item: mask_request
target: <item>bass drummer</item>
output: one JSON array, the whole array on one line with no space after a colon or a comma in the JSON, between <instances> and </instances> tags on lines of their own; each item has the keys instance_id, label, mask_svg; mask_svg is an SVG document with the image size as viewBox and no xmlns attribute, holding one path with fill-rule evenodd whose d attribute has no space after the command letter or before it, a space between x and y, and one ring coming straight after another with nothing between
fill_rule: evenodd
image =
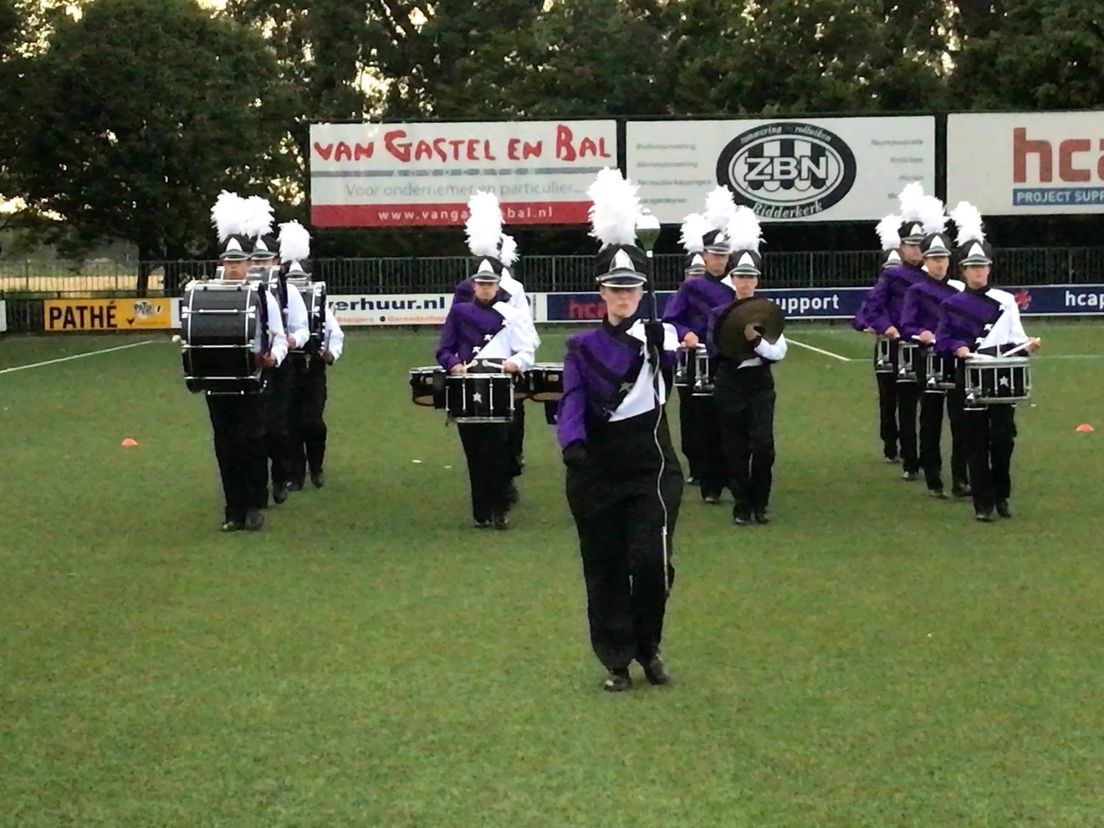
<instances>
[{"instance_id":1,"label":"bass drummer","mask_svg":"<svg viewBox=\"0 0 1104 828\"><path fill-rule=\"evenodd\" d=\"M219 394L208 392L206 396L225 504L223 531L260 530L264 522L264 509L267 504L267 454L264 440L263 403L260 393ZM251 241L246 232L248 209L245 198L223 191L212 210L212 218L218 231L221 248L219 272L223 281L244 282L249 274L249 252ZM266 331L255 340L259 366L268 369L279 368L287 354L288 346L279 304L270 292L264 291Z\"/></svg>"},{"instance_id":2,"label":"bass drummer","mask_svg":"<svg viewBox=\"0 0 1104 828\"><path fill-rule=\"evenodd\" d=\"M503 372L519 376L533 366L535 358L531 315L497 299L501 277L489 259L483 259L471 278L474 288L473 302L452 304L441 332L436 353L437 363L451 375L482 372ZM467 462L471 492L472 514L476 528L507 529L509 524L511 469L510 422L497 423L457 423Z\"/></svg>"},{"instance_id":3,"label":"bass drummer","mask_svg":"<svg viewBox=\"0 0 1104 828\"><path fill-rule=\"evenodd\" d=\"M959 359L959 383L964 386L964 362L976 354L998 357L1011 351L1032 353L1042 345L1038 339L1029 339L1023 329L1017 303L1010 293L988 287L993 251L986 239L979 210L971 204L961 201L950 213L958 229L956 254L966 289L943 301L935 337L937 353ZM973 407L968 404L963 413L964 435L967 442L970 480L976 520L991 523L994 509L1003 518L1012 518L1012 513L1008 502L1011 492L1010 468L1016 433L1013 404L1001 404Z\"/></svg>"}]
</instances>

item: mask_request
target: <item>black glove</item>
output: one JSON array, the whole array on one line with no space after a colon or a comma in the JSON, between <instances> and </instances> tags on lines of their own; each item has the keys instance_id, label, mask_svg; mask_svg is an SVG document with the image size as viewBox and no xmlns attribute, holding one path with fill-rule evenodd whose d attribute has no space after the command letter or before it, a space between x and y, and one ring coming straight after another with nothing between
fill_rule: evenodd
<instances>
[{"instance_id":1,"label":"black glove","mask_svg":"<svg viewBox=\"0 0 1104 828\"><path fill-rule=\"evenodd\" d=\"M647 346L649 351L658 350L662 351L665 337L664 325L660 320L644 322L644 326Z\"/></svg>"},{"instance_id":2,"label":"black glove","mask_svg":"<svg viewBox=\"0 0 1104 828\"><path fill-rule=\"evenodd\" d=\"M590 463L589 456L585 443L581 441L577 441L572 443L563 450L563 463L569 468L577 471L581 471L587 469Z\"/></svg>"}]
</instances>

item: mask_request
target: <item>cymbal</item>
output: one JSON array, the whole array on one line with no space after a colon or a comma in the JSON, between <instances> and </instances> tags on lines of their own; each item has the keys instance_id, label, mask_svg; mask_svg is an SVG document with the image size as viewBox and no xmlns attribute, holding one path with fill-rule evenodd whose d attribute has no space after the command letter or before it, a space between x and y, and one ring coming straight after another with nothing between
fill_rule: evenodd
<instances>
[{"instance_id":1,"label":"cymbal","mask_svg":"<svg viewBox=\"0 0 1104 828\"><path fill-rule=\"evenodd\" d=\"M723 313L718 323L716 334L717 345L721 354L729 359L738 360L748 359L754 357L754 351L744 332L747 325L752 325L768 342L775 343L785 328L785 316L780 306L771 300L760 297L754 297L748 300L732 306Z\"/></svg>"}]
</instances>

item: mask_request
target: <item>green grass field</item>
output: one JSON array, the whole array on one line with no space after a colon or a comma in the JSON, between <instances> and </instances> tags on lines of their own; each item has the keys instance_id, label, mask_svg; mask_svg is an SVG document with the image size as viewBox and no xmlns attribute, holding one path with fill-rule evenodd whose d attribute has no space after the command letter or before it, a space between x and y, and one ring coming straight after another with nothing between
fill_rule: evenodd
<instances>
[{"instance_id":1,"label":"green grass field","mask_svg":"<svg viewBox=\"0 0 1104 828\"><path fill-rule=\"evenodd\" d=\"M1035 401L1019 408L1012 521L978 525L964 502L934 502L880 458L867 339L838 328L791 328L793 339L858 360L848 363L795 347L776 372L779 388L774 524L737 530L726 508L705 507L688 487L676 539L677 578L664 646L676 683L613 697L599 691L603 673L588 648L580 564L553 432L531 411L521 502L509 533L469 529L466 477L459 440L438 413L411 405L406 371L432 361L433 333L354 332L330 381L328 485L272 510L264 533L220 535L221 499L205 406L183 388L177 352L165 336L148 345L0 375L0 438L5 463L0 512L0 826L472 826L1098 826L1104 824L1104 563L1104 434L1075 434L1082 421L1104 429L1103 337L1100 325L1041 325L1028 322L1046 343L1034 369ZM0 339L0 370L140 340L65 337ZM546 332L541 360L560 360L565 331Z\"/></svg>"}]
</instances>

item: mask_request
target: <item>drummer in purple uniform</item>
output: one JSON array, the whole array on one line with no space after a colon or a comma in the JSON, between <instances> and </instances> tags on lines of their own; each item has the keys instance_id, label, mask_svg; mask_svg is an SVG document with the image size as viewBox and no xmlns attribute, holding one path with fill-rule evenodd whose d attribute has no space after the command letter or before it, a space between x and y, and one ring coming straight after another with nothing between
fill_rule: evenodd
<instances>
[{"instance_id":1,"label":"drummer in purple uniform","mask_svg":"<svg viewBox=\"0 0 1104 828\"><path fill-rule=\"evenodd\" d=\"M942 302L962 290L963 282L948 278L952 243L948 236L941 231L929 234L921 244L927 278L913 285L907 290L901 316L901 334L904 339L921 343L916 358L916 372L921 389L919 449L920 459L930 497L946 499L943 485L941 443L944 401L945 397L952 438L951 468L952 476L952 494L957 497L969 496L966 453L962 430L963 397L960 391L935 392L927 388L927 354L933 345Z\"/></svg>"},{"instance_id":2,"label":"drummer in purple uniform","mask_svg":"<svg viewBox=\"0 0 1104 828\"><path fill-rule=\"evenodd\" d=\"M730 304L735 296L733 284L728 275L728 263L731 247L724 230L710 229L703 216L692 214L683 220L682 241L688 252L702 254L705 270L702 275L689 278L680 285L676 294L666 306L662 320L673 325L683 346L690 350L706 344L707 330L712 309ZM717 504L727 482L718 413L712 396L695 395L692 388L679 386L680 418L683 450L689 464L692 476L698 478L703 502Z\"/></svg>"},{"instance_id":3,"label":"drummer in purple uniform","mask_svg":"<svg viewBox=\"0 0 1104 828\"><path fill-rule=\"evenodd\" d=\"M471 280L474 284L474 301L452 305L441 333L436 354L437 362L450 374L504 372L517 375L531 368L534 362L533 340L527 332L533 327L531 319L504 302L497 300L500 276L490 261L484 258ZM472 514L476 527L506 529L509 523L507 515L510 509L511 455L509 441L510 423L457 423L467 462L471 490Z\"/></svg>"},{"instance_id":4,"label":"drummer in purple uniform","mask_svg":"<svg viewBox=\"0 0 1104 828\"><path fill-rule=\"evenodd\" d=\"M648 260L635 244L636 189L612 169L602 170L591 189L593 234L604 244L597 258L597 282L608 311L599 328L569 339L564 365L564 390L558 412L557 432L566 467L566 497L577 527L587 595L591 646L608 673L603 689L616 693L633 687L628 668L634 659L640 663L650 684L666 684L671 677L659 653L667 600L674 573L671 561L672 542L683 488L683 477L670 437L664 409L678 345L674 326L638 317Z\"/></svg>"},{"instance_id":5,"label":"drummer in purple uniform","mask_svg":"<svg viewBox=\"0 0 1104 828\"><path fill-rule=\"evenodd\" d=\"M940 318L935 334L936 352L962 361L975 354L999 356L1022 345L1021 354L1035 352L1040 346L1040 340L1028 338L1023 329L1016 300L1010 293L988 287L993 250L985 239L980 212L970 203L961 202L950 214L958 229L956 258L965 282L965 290L944 300L940 307ZM976 520L991 523L994 508L1003 519L1012 517L1008 502L1011 492L1010 468L1016 433L1013 404L995 404L982 407L967 407L963 412L964 435L967 442L970 479ZM960 383L964 372L959 370Z\"/></svg>"}]
</instances>

